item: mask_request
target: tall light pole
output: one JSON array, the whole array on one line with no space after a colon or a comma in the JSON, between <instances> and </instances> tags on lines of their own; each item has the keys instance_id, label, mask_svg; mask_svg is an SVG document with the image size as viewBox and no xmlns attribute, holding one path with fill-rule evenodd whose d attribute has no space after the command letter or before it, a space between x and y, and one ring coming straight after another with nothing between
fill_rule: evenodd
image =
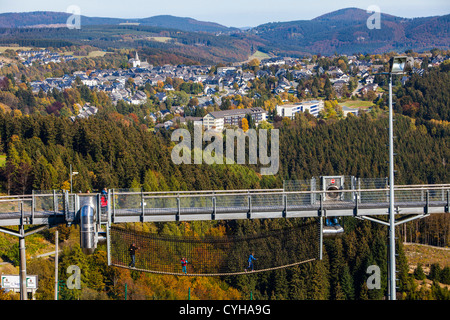
<instances>
[{"instance_id":1,"label":"tall light pole","mask_svg":"<svg viewBox=\"0 0 450 320\"><path fill-rule=\"evenodd\" d=\"M389 76L389 249L390 253L389 262L389 273L390 279L389 284L390 300L396 300L396 275L395 271L396 267L395 254L395 228L394 205L394 155L393 148L394 150L393 141L393 117L392 94L392 72Z\"/></svg>"},{"instance_id":2,"label":"tall light pole","mask_svg":"<svg viewBox=\"0 0 450 320\"><path fill-rule=\"evenodd\" d=\"M72 186L72 179L73 175L75 175L79 173L77 172L72 172L72 166L70 163L70 193L73 193Z\"/></svg>"},{"instance_id":3,"label":"tall light pole","mask_svg":"<svg viewBox=\"0 0 450 320\"><path fill-rule=\"evenodd\" d=\"M378 73L381 74L389 74L389 222L373 217L367 216L361 216L360 218L388 226L389 228L389 262L388 275L389 275L388 288L389 300L396 300L396 284L395 237L395 226L417 219L425 217L428 214L420 214L413 217L406 217L395 220L394 200L394 158L393 127L392 84L393 75L400 74L404 74L412 70L413 63L413 59L405 56L395 56L390 61L390 69L388 73Z\"/></svg>"},{"instance_id":4,"label":"tall light pole","mask_svg":"<svg viewBox=\"0 0 450 320\"><path fill-rule=\"evenodd\" d=\"M394 203L394 165L393 120L392 91L392 79L393 75L408 72L411 67L411 58L404 56L398 56L392 58L390 62L389 83L389 250L390 254L389 263L389 274L390 278L389 284L390 300L396 300L396 271L395 248L395 226Z\"/></svg>"},{"instance_id":5,"label":"tall light pole","mask_svg":"<svg viewBox=\"0 0 450 320\"><path fill-rule=\"evenodd\" d=\"M54 300L58 300L58 252L59 248L58 247L58 243L59 239L58 230L56 230L55 235L55 287L54 296Z\"/></svg>"}]
</instances>

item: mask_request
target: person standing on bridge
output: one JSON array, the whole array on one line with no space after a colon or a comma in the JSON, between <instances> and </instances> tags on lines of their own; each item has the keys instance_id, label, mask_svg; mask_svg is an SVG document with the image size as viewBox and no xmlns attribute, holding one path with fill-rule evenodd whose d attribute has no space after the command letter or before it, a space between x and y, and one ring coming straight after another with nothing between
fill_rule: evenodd
<instances>
[{"instance_id":1,"label":"person standing on bridge","mask_svg":"<svg viewBox=\"0 0 450 320\"><path fill-rule=\"evenodd\" d=\"M254 271L254 267L253 262L254 260L258 260L253 256L253 252L249 255L248 262L248 268L247 266L246 271L249 270Z\"/></svg>"},{"instance_id":2,"label":"person standing on bridge","mask_svg":"<svg viewBox=\"0 0 450 320\"><path fill-rule=\"evenodd\" d=\"M188 261L183 257L181 260L182 272L186 274L187 274L187 267Z\"/></svg>"},{"instance_id":3,"label":"person standing on bridge","mask_svg":"<svg viewBox=\"0 0 450 320\"><path fill-rule=\"evenodd\" d=\"M129 252L131 259L131 264L130 262L129 267L135 267L135 256L136 250L137 250L140 248L136 246L135 243L132 243L129 248Z\"/></svg>"},{"instance_id":4,"label":"person standing on bridge","mask_svg":"<svg viewBox=\"0 0 450 320\"><path fill-rule=\"evenodd\" d=\"M102 209L105 208L106 208L107 204L107 199L108 193L106 188L104 188L103 190L102 188L101 195L101 205Z\"/></svg>"}]
</instances>

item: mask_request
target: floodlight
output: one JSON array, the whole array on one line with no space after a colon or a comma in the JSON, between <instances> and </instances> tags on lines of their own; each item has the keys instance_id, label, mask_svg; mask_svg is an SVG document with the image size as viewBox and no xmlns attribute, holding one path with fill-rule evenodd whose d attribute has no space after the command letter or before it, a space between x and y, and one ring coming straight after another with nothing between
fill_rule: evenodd
<instances>
[{"instance_id":1,"label":"floodlight","mask_svg":"<svg viewBox=\"0 0 450 320\"><path fill-rule=\"evenodd\" d=\"M393 74L399 74L406 73L411 71L414 64L413 59L412 57L401 56L397 56L390 59L390 72Z\"/></svg>"}]
</instances>

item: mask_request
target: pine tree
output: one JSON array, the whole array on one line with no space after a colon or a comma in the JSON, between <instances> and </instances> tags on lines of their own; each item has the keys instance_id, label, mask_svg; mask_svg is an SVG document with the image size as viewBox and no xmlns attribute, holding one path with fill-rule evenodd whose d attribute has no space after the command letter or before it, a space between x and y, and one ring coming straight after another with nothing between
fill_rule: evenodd
<instances>
[{"instance_id":1,"label":"pine tree","mask_svg":"<svg viewBox=\"0 0 450 320\"><path fill-rule=\"evenodd\" d=\"M355 291L353 286L353 282L348 265L344 265L341 278L342 288L344 295L345 293L345 298L348 300L354 300L355 298Z\"/></svg>"}]
</instances>

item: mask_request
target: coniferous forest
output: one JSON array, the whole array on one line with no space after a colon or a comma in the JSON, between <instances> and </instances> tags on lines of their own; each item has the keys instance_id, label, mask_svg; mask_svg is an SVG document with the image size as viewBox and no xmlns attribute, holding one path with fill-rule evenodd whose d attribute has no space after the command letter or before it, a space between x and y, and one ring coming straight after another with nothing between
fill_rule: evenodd
<instances>
[{"instance_id":1,"label":"coniferous forest","mask_svg":"<svg viewBox=\"0 0 450 320\"><path fill-rule=\"evenodd\" d=\"M69 164L80 173L74 180L74 191L99 190L103 188L131 188L142 187L144 191L167 190L269 188L281 187L284 179L305 179L322 174L341 174L362 177L385 177L387 173L386 155L387 121L385 114L366 114L337 121L323 121L304 114L294 120L278 123L281 132L280 143L281 164L279 174L273 177L260 176L252 168L235 165L174 165L170 158L171 142L167 134L150 132L144 127L115 120L110 114L75 122L53 116L37 116L17 117L2 112L0 119L2 149L7 153L7 159L2 171L3 190L11 194L29 193L33 190L47 190L67 188ZM345 221L346 233L345 238L325 241L325 257L323 261L252 276L230 277L223 280L227 285L221 297L238 297L252 291L255 298L278 299L382 299L386 290L386 282L381 290L368 290L365 286L367 266L375 263L381 267L385 276L387 269L386 229L371 223L349 219ZM396 119L397 184L440 183L449 181L449 171L444 161L449 158L449 126L415 119L397 114ZM124 277L131 276L135 281L129 292L136 298L183 298L183 292L170 291L170 286L158 289L154 282L167 281L169 276L155 276L132 274L106 267L104 251L87 258L80 251L77 257L89 266L84 281L89 289L98 288L98 296L106 282L133 281ZM191 228L200 234L209 228L216 228L224 234L226 229L244 233L258 233L265 229L277 229L282 221L249 221L192 223ZM399 257L401 290L407 298L415 298L404 257ZM198 298L218 298L219 293L213 294L203 287L220 285L203 279L181 281L193 281L206 292L198 291ZM180 225L166 226L159 225L145 228L156 228L159 232L180 234L184 227ZM109 297L120 298L119 286L107 291ZM74 259L73 247L71 252L64 253L61 259ZM148 283L149 289L140 288L142 281ZM443 294L436 286L436 298ZM12 247L5 255L17 253ZM30 268L37 263L47 263L32 261ZM448 246L448 232L444 241Z\"/></svg>"},{"instance_id":2,"label":"coniferous forest","mask_svg":"<svg viewBox=\"0 0 450 320\"><path fill-rule=\"evenodd\" d=\"M96 116L74 121L51 114L38 113L0 112L0 151L6 155L5 163L0 169L2 192L6 194L25 194L37 190L69 189L69 166L79 173L73 180L73 191L98 191L104 188L141 188L146 191L222 189L282 188L284 180L300 180L322 175L350 175L363 178L383 178L388 176L388 124L386 110L379 106L357 116L350 115L345 118L316 118L308 114L299 114L294 120L274 118L273 126L280 130L280 168L276 176L261 176L258 169L250 165L175 165L170 158L174 144L170 139L170 131L152 131L135 117L118 112L115 106L104 106ZM217 278L189 278L144 274L133 271L115 269L106 265L106 253L101 246L92 256L84 256L76 242L77 227L57 227L64 245L60 258L60 279L66 279L65 267L74 263L81 267L83 291L69 290L61 287L60 299L124 299L126 283L128 299L186 299L188 287L193 288L192 297L196 299L246 299L251 292L255 299L384 299L387 288L387 228L370 222L347 218L342 221L347 231L341 239L325 239L324 259L307 264L260 274ZM448 164L450 157L449 93L448 70L440 70L425 78L412 78L408 85L396 88L395 147L396 184L421 184L448 183L450 176ZM258 233L289 226L289 222L282 220L227 221L180 223L131 224L126 227L144 231L175 235L213 233L217 235ZM398 242L397 266L399 283L399 297L406 299L450 299L449 291L436 283L450 284L449 268L435 266L430 276L435 282L430 289L418 288L414 279L423 279L421 272L410 275L402 243ZM415 240L445 246L449 246L448 217L436 215L408 227L409 234L415 235ZM52 261L32 258L28 263L28 273L39 273L40 285L37 299L53 299ZM18 247L15 238L1 237L0 256L18 265ZM368 290L366 285L368 265L380 265L383 280L380 289ZM54 229L43 233L47 240L54 241ZM26 95L18 89L15 96L23 104ZM39 247L39 239L30 237L31 247ZM435 88L439 84L443 95L435 95ZM447 226L447 231L432 227L434 225ZM0 297L8 297L3 292Z\"/></svg>"}]
</instances>

